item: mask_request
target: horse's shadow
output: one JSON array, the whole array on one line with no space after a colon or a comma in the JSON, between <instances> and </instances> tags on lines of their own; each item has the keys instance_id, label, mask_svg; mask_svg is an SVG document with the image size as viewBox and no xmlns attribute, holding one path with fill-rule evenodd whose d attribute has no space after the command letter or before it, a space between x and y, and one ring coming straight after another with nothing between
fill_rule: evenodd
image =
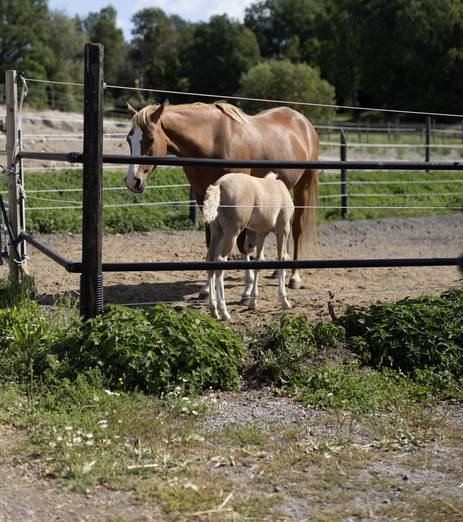
<instances>
[{"instance_id":1,"label":"horse's shadow","mask_svg":"<svg viewBox=\"0 0 463 522\"><path fill-rule=\"evenodd\" d=\"M201 302L198 297L202 284L189 281L176 281L174 282L163 282L131 284L116 284L104 286L104 298L105 304L113 304L140 305L157 302L176 303L188 302L192 304ZM63 292L52 294L43 294L39 296L39 302L44 305L51 305L56 302L76 297L76 294L71 292Z\"/></svg>"}]
</instances>

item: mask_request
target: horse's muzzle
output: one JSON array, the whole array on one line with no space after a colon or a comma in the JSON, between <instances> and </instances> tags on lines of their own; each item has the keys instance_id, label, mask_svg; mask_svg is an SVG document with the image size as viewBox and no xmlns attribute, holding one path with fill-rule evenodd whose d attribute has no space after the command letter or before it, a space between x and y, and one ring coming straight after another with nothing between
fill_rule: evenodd
<instances>
[{"instance_id":1,"label":"horse's muzzle","mask_svg":"<svg viewBox=\"0 0 463 522\"><path fill-rule=\"evenodd\" d=\"M139 194L144 192L145 188L145 183L139 178L135 178L135 184L134 186L130 186L127 182L127 176L125 179L125 184L126 186L131 192Z\"/></svg>"}]
</instances>

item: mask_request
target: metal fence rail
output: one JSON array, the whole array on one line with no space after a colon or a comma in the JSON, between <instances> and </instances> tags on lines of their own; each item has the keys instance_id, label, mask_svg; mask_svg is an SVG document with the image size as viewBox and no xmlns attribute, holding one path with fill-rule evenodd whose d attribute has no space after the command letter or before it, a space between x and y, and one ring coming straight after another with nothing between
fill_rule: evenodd
<instances>
[{"instance_id":1,"label":"metal fence rail","mask_svg":"<svg viewBox=\"0 0 463 522\"><path fill-rule=\"evenodd\" d=\"M111 89L122 88L118 86L103 86L103 47L99 44L87 44L85 48L84 131L84 153L78 152L61 153L20 151L14 161L19 162L25 159L49 160L83 164L83 217L82 262L73 262L24 232L15 234L19 241L26 241L51 258L70 272L81 274L81 311L84 318L90 318L103 310L103 293L102 272L115 271L187 271L226 269L265 269L283 268L288 269L343 268L361 268L463 265L463 259L455 257L442 258L323 260L195 262L115 263L102 263L102 212L103 204L102 175L103 163L151 165L233 168L293 169L396 170L429 170L456 171L463 170L463 161L428 161L424 162L408 161L256 161L191 158L154 157L102 154L103 134L103 112L102 97L104 88ZM429 116L463 117L461 114L421 113L414 111L398 111L384 108L381 112L399 112L407 114L425 114ZM368 109L356 107L343 107L347 109ZM271 100L272 103L281 103L281 100ZM304 104L317 106L322 104Z\"/></svg>"},{"instance_id":2,"label":"metal fence rail","mask_svg":"<svg viewBox=\"0 0 463 522\"><path fill-rule=\"evenodd\" d=\"M463 170L463 161L434 162L408 161L348 161L323 160L317 161L281 161L259 160L234 160L172 157L138 156L103 154L102 163L176 166L220 167L233 168L258 168L281 169L339 169L362 170L366 169L387 170L431 170L454 171ZM20 151L16 159L32 159L60 161L75 163L83 163L84 155L79 152L61 153Z\"/></svg>"}]
</instances>

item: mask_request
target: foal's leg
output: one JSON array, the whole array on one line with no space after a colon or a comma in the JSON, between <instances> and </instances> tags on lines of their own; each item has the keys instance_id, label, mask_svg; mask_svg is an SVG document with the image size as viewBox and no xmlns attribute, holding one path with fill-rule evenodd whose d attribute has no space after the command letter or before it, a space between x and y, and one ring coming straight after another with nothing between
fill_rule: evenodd
<instances>
[{"instance_id":1,"label":"foal's leg","mask_svg":"<svg viewBox=\"0 0 463 522\"><path fill-rule=\"evenodd\" d=\"M215 261L226 261L231 253L237 239L240 229L236 229L235 227L225 227L222 232L222 237L217 255L215 257ZM225 321L231 318L226 306L224 286L224 270L216 270L215 274L217 283L217 289L218 311L221 319Z\"/></svg>"},{"instance_id":2,"label":"foal's leg","mask_svg":"<svg viewBox=\"0 0 463 522\"><path fill-rule=\"evenodd\" d=\"M248 261L250 260L250 256L256 254L256 233L247 229L245 239L243 242L242 253L241 251L243 260ZM254 270L245 270L245 289L241 299L242 304L247 304L249 297L251 293L254 281Z\"/></svg>"},{"instance_id":3,"label":"foal's leg","mask_svg":"<svg viewBox=\"0 0 463 522\"><path fill-rule=\"evenodd\" d=\"M282 230L278 230L276 233L277 243L277 248L278 260L282 260L285 261L289 259L288 246L288 240L290 233L289 223L284 226ZM287 297L287 292L285 282L285 269L278 269L279 281L279 288L278 293L282 307L285 309L290 309L291 305Z\"/></svg>"},{"instance_id":4,"label":"foal's leg","mask_svg":"<svg viewBox=\"0 0 463 522\"><path fill-rule=\"evenodd\" d=\"M254 272L254 279L251 292L248 303L248 309L256 309L256 302L258 295L258 280L259 270L255 269ZM257 261L264 260L264 255L263 250L265 239L267 235L266 233L257 233L256 236L256 251L257 249L255 260Z\"/></svg>"},{"instance_id":5,"label":"foal's leg","mask_svg":"<svg viewBox=\"0 0 463 522\"><path fill-rule=\"evenodd\" d=\"M207 284L208 290L207 292L209 309L213 317L217 319L221 319L217 307L217 285L216 274L214 270L208 270L207 274L208 276ZM206 260L211 261L215 259L219 247L220 242L221 228L216 224L212 224L212 233L210 239Z\"/></svg>"}]
</instances>

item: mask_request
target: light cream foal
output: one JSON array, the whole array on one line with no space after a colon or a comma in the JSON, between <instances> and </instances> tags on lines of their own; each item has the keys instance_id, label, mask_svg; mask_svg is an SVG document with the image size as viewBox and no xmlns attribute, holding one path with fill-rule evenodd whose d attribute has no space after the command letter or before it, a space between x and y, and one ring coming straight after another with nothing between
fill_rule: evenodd
<instances>
[{"instance_id":1,"label":"light cream foal","mask_svg":"<svg viewBox=\"0 0 463 522\"><path fill-rule=\"evenodd\" d=\"M246 242L248 251L255 245L257 261L264 259L263 248L266 236L271 232L276 234L278 260L289 260L288 246L294 207L290 194L286 186L274 173L270 173L264 178L252 177L243 173L231 173L223 176L206 190L203 210L205 221L210 225L211 237L207 257L208 261L226 261L235 245L239 234L246 228L247 232ZM208 274L209 296L209 308L215 319L230 320L230 315L227 310L224 292L224 270L209 270ZM245 294L249 309L255 309L258 295L258 269L248 281ZM283 308L287 309L291 307L287 297L285 282L285 269L279 269L279 295Z\"/></svg>"}]
</instances>

